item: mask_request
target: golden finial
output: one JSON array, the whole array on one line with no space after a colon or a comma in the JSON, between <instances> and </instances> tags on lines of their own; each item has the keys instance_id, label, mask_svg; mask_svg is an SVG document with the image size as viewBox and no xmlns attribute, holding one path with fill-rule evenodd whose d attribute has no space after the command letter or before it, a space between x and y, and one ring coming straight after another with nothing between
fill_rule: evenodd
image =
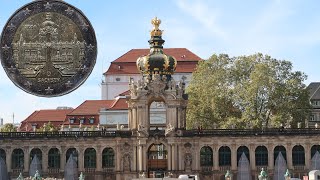
<instances>
[{"instance_id":1,"label":"golden finial","mask_svg":"<svg viewBox=\"0 0 320 180\"><path fill-rule=\"evenodd\" d=\"M150 36L161 36L162 34L162 30L159 29L159 25L161 24L161 20L156 17L152 19L151 22L154 27L153 28L150 34L152 35Z\"/></svg>"}]
</instances>

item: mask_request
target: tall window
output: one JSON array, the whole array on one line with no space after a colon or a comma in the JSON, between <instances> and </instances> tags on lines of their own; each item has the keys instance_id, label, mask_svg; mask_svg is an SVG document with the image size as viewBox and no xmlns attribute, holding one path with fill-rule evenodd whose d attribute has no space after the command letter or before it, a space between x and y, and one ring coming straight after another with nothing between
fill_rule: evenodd
<instances>
[{"instance_id":1,"label":"tall window","mask_svg":"<svg viewBox=\"0 0 320 180\"><path fill-rule=\"evenodd\" d=\"M60 153L58 149L56 148L52 148L49 150L48 157L48 168L60 168Z\"/></svg>"},{"instance_id":2,"label":"tall window","mask_svg":"<svg viewBox=\"0 0 320 180\"><path fill-rule=\"evenodd\" d=\"M114 152L112 148L106 148L103 150L102 157L102 167L104 168L108 168L115 167L114 160L114 156L115 156Z\"/></svg>"},{"instance_id":3,"label":"tall window","mask_svg":"<svg viewBox=\"0 0 320 180\"><path fill-rule=\"evenodd\" d=\"M205 146L201 148L200 153L200 166L213 166L213 152L211 148L212 147L206 146Z\"/></svg>"},{"instance_id":4,"label":"tall window","mask_svg":"<svg viewBox=\"0 0 320 180\"><path fill-rule=\"evenodd\" d=\"M87 168L96 168L96 150L93 148L88 148L85 150L84 157L84 167Z\"/></svg>"},{"instance_id":5,"label":"tall window","mask_svg":"<svg viewBox=\"0 0 320 180\"><path fill-rule=\"evenodd\" d=\"M255 151L255 155L256 165L259 166L268 166L268 151L266 147L264 146L258 146Z\"/></svg>"},{"instance_id":6,"label":"tall window","mask_svg":"<svg viewBox=\"0 0 320 180\"><path fill-rule=\"evenodd\" d=\"M76 149L77 148L69 148L66 153L66 164L67 162L71 155L72 155L73 159L76 161L77 165L78 168L78 153Z\"/></svg>"},{"instance_id":7,"label":"tall window","mask_svg":"<svg viewBox=\"0 0 320 180\"><path fill-rule=\"evenodd\" d=\"M219 148L219 166L231 166L231 151L229 147L227 146L223 146Z\"/></svg>"},{"instance_id":8,"label":"tall window","mask_svg":"<svg viewBox=\"0 0 320 180\"><path fill-rule=\"evenodd\" d=\"M167 159L167 152L166 147L162 144L153 144L149 147L148 154L148 159Z\"/></svg>"},{"instance_id":9,"label":"tall window","mask_svg":"<svg viewBox=\"0 0 320 180\"><path fill-rule=\"evenodd\" d=\"M4 161L5 163L6 161L6 154L5 150L1 149L0 150L0 156Z\"/></svg>"},{"instance_id":10,"label":"tall window","mask_svg":"<svg viewBox=\"0 0 320 180\"><path fill-rule=\"evenodd\" d=\"M30 155L30 162L28 163L31 163L34 157L37 156L37 157L41 164L42 164L42 152L39 148L35 148L31 150Z\"/></svg>"},{"instance_id":11,"label":"tall window","mask_svg":"<svg viewBox=\"0 0 320 180\"><path fill-rule=\"evenodd\" d=\"M278 156L281 151L281 153L282 155L285 160L286 160L286 150L284 146L276 146L274 149L274 165L276 163L276 159Z\"/></svg>"},{"instance_id":12,"label":"tall window","mask_svg":"<svg viewBox=\"0 0 320 180\"><path fill-rule=\"evenodd\" d=\"M314 145L313 147L312 145L311 152L311 159L315 154L316 152L320 153L320 145Z\"/></svg>"},{"instance_id":13,"label":"tall window","mask_svg":"<svg viewBox=\"0 0 320 180\"><path fill-rule=\"evenodd\" d=\"M20 169L24 167L24 153L22 149L14 149L12 153L12 169Z\"/></svg>"},{"instance_id":14,"label":"tall window","mask_svg":"<svg viewBox=\"0 0 320 180\"><path fill-rule=\"evenodd\" d=\"M237 150L237 165L239 162L240 158L242 154L243 152L250 163L249 149L245 146L240 146Z\"/></svg>"},{"instance_id":15,"label":"tall window","mask_svg":"<svg viewBox=\"0 0 320 180\"><path fill-rule=\"evenodd\" d=\"M299 145L297 145L293 147L292 152L292 160L293 166L298 166L305 165L305 154L303 146Z\"/></svg>"}]
</instances>

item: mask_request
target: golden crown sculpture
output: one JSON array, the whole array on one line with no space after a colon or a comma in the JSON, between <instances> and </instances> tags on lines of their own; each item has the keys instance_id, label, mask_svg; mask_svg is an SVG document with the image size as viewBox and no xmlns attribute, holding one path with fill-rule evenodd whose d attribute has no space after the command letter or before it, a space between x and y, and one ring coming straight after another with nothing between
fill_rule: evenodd
<instances>
[{"instance_id":1,"label":"golden crown sculpture","mask_svg":"<svg viewBox=\"0 0 320 180\"><path fill-rule=\"evenodd\" d=\"M162 30L159 29L159 25L161 24L161 20L156 17L152 19L151 22L154 27L153 28L150 34L152 35L150 36L161 36L162 34Z\"/></svg>"}]
</instances>

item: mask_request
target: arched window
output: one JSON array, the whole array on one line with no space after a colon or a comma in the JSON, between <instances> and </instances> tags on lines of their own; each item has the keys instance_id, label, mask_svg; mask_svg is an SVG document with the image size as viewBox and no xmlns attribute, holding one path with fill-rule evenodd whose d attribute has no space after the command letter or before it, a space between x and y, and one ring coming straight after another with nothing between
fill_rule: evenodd
<instances>
[{"instance_id":1,"label":"arched window","mask_svg":"<svg viewBox=\"0 0 320 180\"><path fill-rule=\"evenodd\" d=\"M211 148L212 147L206 146L205 146L201 148L200 153L200 166L213 166L213 152Z\"/></svg>"},{"instance_id":2,"label":"arched window","mask_svg":"<svg viewBox=\"0 0 320 180\"><path fill-rule=\"evenodd\" d=\"M298 166L305 165L305 154L303 146L299 145L297 145L293 147L292 152L292 160L293 166Z\"/></svg>"},{"instance_id":3,"label":"arched window","mask_svg":"<svg viewBox=\"0 0 320 180\"><path fill-rule=\"evenodd\" d=\"M227 146L223 146L219 148L219 166L231 166L231 151L229 147Z\"/></svg>"},{"instance_id":4,"label":"arched window","mask_svg":"<svg viewBox=\"0 0 320 180\"><path fill-rule=\"evenodd\" d=\"M256 166L268 166L268 151L266 147L264 146L258 146L255 150L255 154Z\"/></svg>"},{"instance_id":5,"label":"arched window","mask_svg":"<svg viewBox=\"0 0 320 180\"><path fill-rule=\"evenodd\" d=\"M96 168L96 150L93 148L88 148L85 150L84 157L84 168Z\"/></svg>"},{"instance_id":6,"label":"arched window","mask_svg":"<svg viewBox=\"0 0 320 180\"><path fill-rule=\"evenodd\" d=\"M71 153L73 157L77 164L77 168L78 166L78 150L77 152L76 148L69 148L66 152L66 164L71 155Z\"/></svg>"},{"instance_id":7,"label":"arched window","mask_svg":"<svg viewBox=\"0 0 320 180\"><path fill-rule=\"evenodd\" d=\"M312 158L315 154L317 152L319 152L320 154L320 145L313 145L311 149L311 160Z\"/></svg>"},{"instance_id":8,"label":"arched window","mask_svg":"<svg viewBox=\"0 0 320 180\"><path fill-rule=\"evenodd\" d=\"M102 167L105 168L110 168L115 167L114 160L114 155L115 157L114 150L111 148L105 148L102 153Z\"/></svg>"},{"instance_id":9,"label":"arched window","mask_svg":"<svg viewBox=\"0 0 320 180\"><path fill-rule=\"evenodd\" d=\"M41 164L42 164L42 152L39 148L35 148L31 150L30 155L30 160L29 164L30 164L35 156L37 156L37 157Z\"/></svg>"},{"instance_id":10,"label":"arched window","mask_svg":"<svg viewBox=\"0 0 320 180\"><path fill-rule=\"evenodd\" d=\"M242 154L243 152L250 163L249 149L245 146L240 146L237 150L237 165L239 162L240 158Z\"/></svg>"},{"instance_id":11,"label":"arched window","mask_svg":"<svg viewBox=\"0 0 320 180\"><path fill-rule=\"evenodd\" d=\"M6 154L5 150L1 149L0 150L0 156L4 161L5 163L6 161Z\"/></svg>"},{"instance_id":12,"label":"arched window","mask_svg":"<svg viewBox=\"0 0 320 180\"><path fill-rule=\"evenodd\" d=\"M58 149L56 148L52 148L49 150L48 157L48 168L60 168L60 153Z\"/></svg>"},{"instance_id":13,"label":"arched window","mask_svg":"<svg viewBox=\"0 0 320 180\"><path fill-rule=\"evenodd\" d=\"M22 149L14 149L12 153L12 169L22 169L24 166L24 153Z\"/></svg>"},{"instance_id":14,"label":"arched window","mask_svg":"<svg viewBox=\"0 0 320 180\"><path fill-rule=\"evenodd\" d=\"M274 165L276 162L276 160L280 152L281 152L282 155L285 160L286 160L286 150L284 146L276 146L274 149Z\"/></svg>"}]
</instances>

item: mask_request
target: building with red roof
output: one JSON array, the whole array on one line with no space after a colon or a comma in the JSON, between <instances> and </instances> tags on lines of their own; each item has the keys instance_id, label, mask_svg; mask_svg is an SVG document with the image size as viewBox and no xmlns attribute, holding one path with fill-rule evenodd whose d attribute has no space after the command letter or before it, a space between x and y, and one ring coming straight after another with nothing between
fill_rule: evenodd
<instances>
[{"instance_id":1,"label":"building with red roof","mask_svg":"<svg viewBox=\"0 0 320 180\"><path fill-rule=\"evenodd\" d=\"M80 128L85 128L83 129L91 128L95 128L93 129L99 128L99 123L100 125L99 118L99 113L100 109L103 109L111 107L115 100L86 100L80 105L76 108L67 114L66 115L63 124L63 129L66 130L77 130Z\"/></svg>"},{"instance_id":2,"label":"building with red roof","mask_svg":"<svg viewBox=\"0 0 320 180\"><path fill-rule=\"evenodd\" d=\"M112 99L121 93L127 91L128 87L129 79L137 80L141 77L139 72L137 68L136 62L139 57L149 54L150 49L132 49L126 53L115 60L111 62L111 63L108 69L104 74L105 78L104 82L102 82L102 100L108 99ZM191 78L191 74L192 74L201 58L189 50L185 48L164 48L163 51L167 54L174 57L177 61L177 68L173 77L175 80L179 80L184 76L186 84L188 84Z\"/></svg>"},{"instance_id":3,"label":"building with red roof","mask_svg":"<svg viewBox=\"0 0 320 180\"><path fill-rule=\"evenodd\" d=\"M55 127L60 127L64 122L67 114L73 111L73 108L64 108L62 109L58 108L56 109L38 110L33 112L31 115L21 122L21 124L19 130L22 131L35 131L35 130L40 128L43 127L44 124L52 123Z\"/></svg>"}]
</instances>

